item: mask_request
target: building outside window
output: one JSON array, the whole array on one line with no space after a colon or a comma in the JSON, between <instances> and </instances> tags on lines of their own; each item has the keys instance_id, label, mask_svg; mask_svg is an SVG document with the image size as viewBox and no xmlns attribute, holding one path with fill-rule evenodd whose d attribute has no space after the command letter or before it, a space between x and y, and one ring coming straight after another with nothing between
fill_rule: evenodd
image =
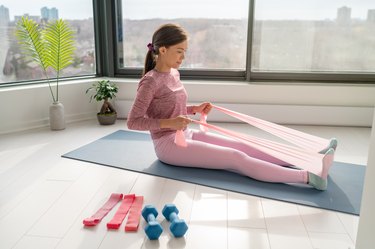
<instances>
[{"instance_id":1,"label":"building outside window","mask_svg":"<svg viewBox=\"0 0 375 249\"><path fill-rule=\"evenodd\" d=\"M49 1L37 0L33 1L9 0L2 0L0 6L0 85L9 83L20 82L26 82L43 79L45 78L40 69L35 63L23 57L19 46L15 36L16 23L20 20L22 16L27 16L35 21L42 27L46 22L61 18L68 21L70 26L75 30L76 43L77 49L75 52L74 61L72 65L62 71L62 77L66 77L92 75L96 75L95 50L93 12L92 1L88 0L75 1L69 0L55 0Z\"/></svg>"}]
</instances>

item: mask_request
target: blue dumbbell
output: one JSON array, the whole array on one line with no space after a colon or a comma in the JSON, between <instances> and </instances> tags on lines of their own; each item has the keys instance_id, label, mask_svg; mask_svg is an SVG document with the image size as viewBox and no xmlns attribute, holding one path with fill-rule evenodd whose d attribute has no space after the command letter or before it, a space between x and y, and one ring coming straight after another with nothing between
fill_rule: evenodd
<instances>
[{"instance_id":1,"label":"blue dumbbell","mask_svg":"<svg viewBox=\"0 0 375 249\"><path fill-rule=\"evenodd\" d=\"M188 227L185 221L177 216L179 212L175 205L173 204L166 204L163 209L162 212L163 216L169 221L171 222L170 226L170 230L174 237L180 237L184 236L184 235L188 229Z\"/></svg>"},{"instance_id":2,"label":"blue dumbbell","mask_svg":"<svg viewBox=\"0 0 375 249\"><path fill-rule=\"evenodd\" d=\"M142 212L142 216L146 221L148 223L144 229L144 230L146 234L150 240L157 240L163 231L162 227L156 219L158 215L158 213L156 209L153 205L147 205L143 208Z\"/></svg>"}]
</instances>

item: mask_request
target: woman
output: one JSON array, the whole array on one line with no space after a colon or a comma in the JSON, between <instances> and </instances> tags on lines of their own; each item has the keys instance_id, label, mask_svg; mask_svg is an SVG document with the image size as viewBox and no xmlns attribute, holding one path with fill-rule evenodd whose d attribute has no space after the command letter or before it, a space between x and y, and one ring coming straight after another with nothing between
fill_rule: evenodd
<instances>
[{"instance_id":1,"label":"woman","mask_svg":"<svg viewBox=\"0 0 375 249\"><path fill-rule=\"evenodd\" d=\"M327 186L327 180L310 172L292 167L285 167L287 163L259 151L246 144L210 133L201 132L187 127L191 120L186 116L198 113L208 114L212 108L211 104L207 102L194 106L187 106L187 94L180 80L178 69L184 60L188 45L186 32L180 26L172 24L166 24L157 29L153 35L152 42L148 44L148 50L145 61L143 76L139 84L135 101L129 114L127 124L129 129L138 130L149 130L154 144L156 154L160 161L177 166L198 167L233 171L261 181L285 183L302 183L309 184L318 190L325 190ZM182 148L174 143L176 130L184 130L187 146ZM329 149L324 159L326 163L321 164L328 168L332 160L334 149Z\"/></svg>"}]
</instances>

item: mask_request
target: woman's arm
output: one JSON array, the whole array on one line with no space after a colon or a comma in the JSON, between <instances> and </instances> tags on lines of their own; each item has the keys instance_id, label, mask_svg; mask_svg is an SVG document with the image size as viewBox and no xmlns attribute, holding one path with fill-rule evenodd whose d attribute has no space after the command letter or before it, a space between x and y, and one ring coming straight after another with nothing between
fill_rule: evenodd
<instances>
[{"instance_id":1,"label":"woman's arm","mask_svg":"<svg viewBox=\"0 0 375 249\"><path fill-rule=\"evenodd\" d=\"M138 88L136 97L128 116L127 123L128 128L134 130L152 130L160 128L160 120L150 118L146 118L146 113L149 107L152 100L153 100L156 88L156 85L152 78L143 78L140 83Z\"/></svg>"}]
</instances>

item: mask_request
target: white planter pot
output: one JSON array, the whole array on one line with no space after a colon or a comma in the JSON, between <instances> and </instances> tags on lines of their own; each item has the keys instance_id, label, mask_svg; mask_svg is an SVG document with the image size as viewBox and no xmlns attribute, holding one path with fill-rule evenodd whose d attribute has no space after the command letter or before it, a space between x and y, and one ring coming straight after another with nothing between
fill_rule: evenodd
<instances>
[{"instance_id":1,"label":"white planter pot","mask_svg":"<svg viewBox=\"0 0 375 249\"><path fill-rule=\"evenodd\" d=\"M58 102L55 102L51 104L49 110L50 126L51 130L61 130L65 129L65 120L64 107L62 103Z\"/></svg>"}]
</instances>

